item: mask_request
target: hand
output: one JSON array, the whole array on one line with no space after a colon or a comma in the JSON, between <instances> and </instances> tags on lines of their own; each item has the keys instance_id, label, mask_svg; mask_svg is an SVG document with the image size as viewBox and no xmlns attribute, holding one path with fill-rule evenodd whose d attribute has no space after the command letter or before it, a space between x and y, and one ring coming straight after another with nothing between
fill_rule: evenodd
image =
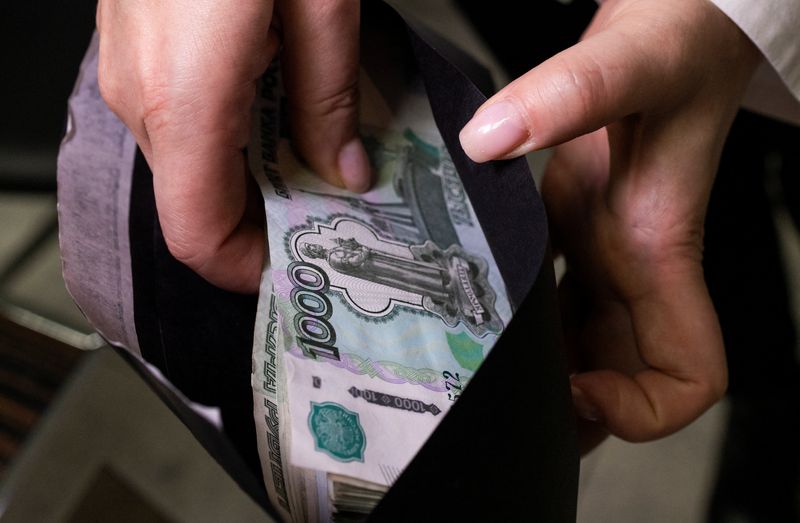
<instances>
[{"instance_id":1,"label":"hand","mask_svg":"<svg viewBox=\"0 0 800 523\"><path fill-rule=\"evenodd\" d=\"M727 371L719 324L704 281L701 262L704 215L722 147L743 92L760 57L756 48L722 12L706 0L605 0L580 42L520 77L484 104L462 131L461 144L474 161L508 158L558 144L541 186L549 214L553 243L565 256L568 268L559 290L568 348L572 354L575 373L571 378L574 403L580 417L584 449L596 444L607 431L629 441L644 441L667 435L690 423L723 395L727 385Z\"/></svg>"},{"instance_id":2,"label":"hand","mask_svg":"<svg viewBox=\"0 0 800 523\"><path fill-rule=\"evenodd\" d=\"M281 25L281 41L273 26L273 0L196 0L191 2L146 0L99 0L97 22L100 37L99 80L101 92L108 105L132 131L153 172L156 203L165 241L171 253L212 283L234 291L257 292L265 250L260 198L252 193L242 150L249 140L250 109L256 93L256 82L282 46L282 61L295 146L313 170L330 182L359 192L367 189L370 182L369 163L356 131L359 9L357 0L278 0L274 13Z\"/></svg>"}]
</instances>

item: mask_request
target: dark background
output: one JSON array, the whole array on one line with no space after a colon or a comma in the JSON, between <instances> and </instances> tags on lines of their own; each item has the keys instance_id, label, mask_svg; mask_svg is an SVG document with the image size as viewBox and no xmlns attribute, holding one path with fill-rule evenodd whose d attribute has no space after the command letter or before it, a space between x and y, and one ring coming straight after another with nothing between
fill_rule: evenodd
<instances>
[{"instance_id":1,"label":"dark background","mask_svg":"<svg viewBox=\"0 0 800 523\"><path fill-rule=\"evenodd\" d=\"M66 102L78 73L78 66L90 39L94 26L95 1L82 0L5 0L0 3L0 103L0 189L55 190L55 164L58 147L65 124Z\"/></svg>"}]
</instances>

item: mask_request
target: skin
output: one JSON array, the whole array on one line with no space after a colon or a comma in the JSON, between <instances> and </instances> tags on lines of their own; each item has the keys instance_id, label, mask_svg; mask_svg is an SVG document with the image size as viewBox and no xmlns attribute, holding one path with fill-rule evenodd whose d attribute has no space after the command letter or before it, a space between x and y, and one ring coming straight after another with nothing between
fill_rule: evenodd
<instances>
[{"instance_id":1,"label":"skin","mask_svg":"<svg viewBox=\"0 0 800 523\"><path fill-rule=\"evenodd\" d=\"M760 58L757 49L723 13L706 0L605 0L580 43L551 58L507 86L477 110L475 120L490 106L504 101L525 131L518 142L503 149L494 142L489 155L479 140L492 140L490 128L467 124L461 136L466 152L477 161L515 157L530 151L557 145L542 182L542 191L549 214L553 245L566 257L568 270L560 286L560 300L573 371L571 382L583 449L590 449L610 433L632 442L659 438L684 427L721 398L727 386L727 369L719 324L704 281L702 259L704 217L721 150L745 88Z\"/></svg>"},{"instance_id":2,"label":"skin","mask_svg":"<svg viewBox=\"0 0 800 523\"><path fill-rule=\"evenodd\" d=\"M357 0L172 0L99 0L96 23L100 37L99 86L106 103L132 131L153 172L156 203L165 241L172 254L213 284L238 292L257 293L265 249L261 203L247 175L243 151L250 134L250 108L255 97L256 82L281 48L294 145L313 170L329 182L359 192L370 187L370 171L366 154L356 134L359 8Z\"/></svg>"},{"instance_id":3,"label":"skin","mask_svg":"<svg viewBox=\"0 0 800 523\"><path fill-rule=\"evenodd\" d=\"M717 320L705 285L701 266L703 220L722 145L760 54L739 29L707 0L605 0L580 43L555 56L512 83L484 104L461 133L464 150L476 161L515 157L531 151L557 145L541 188L549 212L554 246L564 254L569 268L560 289L566 336L575 372L571 380L585 450L610 433L635 442L668 435L692 421L723 395L727 382L724 350ZM256 82L280 48L295 146L314 171L330 182L359 192L369 188L370 175L365 153L356 135L358 0L173 0L99 0L97 19L100 38L99 87L110 108L130 127L153 171L157 209L167 244L174 256L216 285L239 292L257 292L265 248L259 199L251 197L242 150L249 137L249 109L255 95ZM501 103L508 118L487 127L488 109Z\"/></svg>"}]
</instances>

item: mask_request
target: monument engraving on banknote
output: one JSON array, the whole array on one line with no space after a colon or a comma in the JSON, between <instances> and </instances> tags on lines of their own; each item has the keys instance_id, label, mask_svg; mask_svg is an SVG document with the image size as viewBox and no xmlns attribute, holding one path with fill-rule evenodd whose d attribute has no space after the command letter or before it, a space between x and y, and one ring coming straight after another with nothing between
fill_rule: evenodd
<instances>
[{"instance_id":1,"label":"monument engraving on banknote","mask_svg":"<svg viewBox=\"0 0 800 523\"><path fill-rule=\"evenodd\" d=\"M360 313L372 317L382 317L392 312L395 306L422 309L439 317L451 328L462 321L472 333L480 337L488 332L499 333L503 323L494 309L495 293L487 281L488 266L484 259L468 253L457 243L443 249L429 240L420 245L410 245L404 242L387 240L368 225L348 217L335 219L331 224L315 223L311 229L296 232L290 240L292 254L296 259L316 266L327 275L331 289L341 292L351 307Z\"/></svg>"},{"instance_id":2,"label":"monument engraving on banknote","mask_svg":"<svg viewBox=\"0 0 800 523\"><path fill-rule=\"evenodd\" d=\"M349 520L369 513L400 474L466 387L511 318L511 309L504 283L467 195L436 127L422 86L413 84L395 100L384 100L362 72L361 132L375 176L374 188L358 196L325 183L294 155L280 120L283 110L277 67L270 67L255 104L249 165L264 194L270 259L262 277L253 352L255 405L264 405L256 419L266 489L277 506L283 507L282 517L296 521Z\"/></svg>"}]
</instances>

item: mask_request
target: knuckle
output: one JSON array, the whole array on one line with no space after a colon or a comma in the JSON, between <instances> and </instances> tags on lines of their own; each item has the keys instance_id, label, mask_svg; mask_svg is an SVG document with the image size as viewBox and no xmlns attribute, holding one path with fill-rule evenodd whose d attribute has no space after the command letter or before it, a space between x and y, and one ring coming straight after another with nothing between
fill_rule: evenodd
<instances>
[{"instance_id":1,"label":"knuckle","mask_svg":"<svg viewBox=\"0 0 800 523\"><path fill-rule=\"evenodd\" d=\"M358 93L355 81L344 84L338 88L332 90L319 92L313 99L307 101L299 110L309 115L322 118L354 113L357 108L358 102Z\"/></svg>"},{"instance_id":2,"label":"knuckle","mask_svg":"<svg viewBox=\"0 0 800 523\"><path fill-rule=\"evenodd\" d=\"M109 67L106 60L101 59L98 64L98 85L101 96L106 103L113 111L117 112L121 109L124 95L123 85L118 76L113 69Z\"/></svg>"},{"instance_id":3,"label":"knuckle","mask_svg":"<svg viewBox=\"0 0 800 523\"><path fill-rule=\"evenodd\" d=\"M596 129L600 125L601 111L607 104L609 84L608 78L609 72L593 57L585 53L581 54L574 52L568 55L558 55L549 61L531 83L521 82L512 90L512 98L518 100L522 115L528 128L534 129L560 122L581 122L581 129L586 132Z\"/></svg>"},{"instance_id":4,"label":"knuckle","mask_svg":"<svg viewBox=\"0 0 800 523\"><path fill-rule=\"evenodd\" d=\"M168 109L174 104L169 95L163 81L153 81L149 78L155 75L131 74L105 57L101 54L98 64L98 88L101 96L110 109L130 124L132 119L143 122L148 130L161 127L170 121L166 114Z\"/></svg>"},{"instance_id":5,"label":"knuckle","mask_svg":"<svg viewBox=\"0 0 800 523\"><path fill-rule=\"evenodd\" d=\"M208 262L214 258L219 249L220 243L212 238L204 238L199 241L195 239L186 231L177 230L173 228L164 227L163 236L169 252L176 260L199 272L206 266Z\"/></svg>"},{"instance_id":6,"label":"knuckle","mask_svg":"<svg viewBox=\"0 0 800 523\"><path fill-rule=\"evenodd\" d=\"M174 104L166 89L150 82L145 82L140 90L141 110L141 119L149 135L155 134L167 127L172 120L170 116L171 108Z\"/></svg>"},{"instance_id":7,"label":"knuckle","mask_svg":"<svg viewBox=\"0 0 800 523\"><path fill-rule=\"evenodd\" d=\"M591 56L585 56L572 63L564 65L560 75L556 79L562 99L566 104L571 104L584 115L593 113L593 109L599 106L603 106L607 96L607 88L606 73L604 67Z\"/></svg>"},{"instance_id":8,"label":"knuckle","mask_svg":"<svg viewBox=\"0 0 800 523\"><path fill-rule=\"evenodd\" d=\"M212 223L197 219L197 213L184 205L180 197L175 197L166 208L159 208L159 218L161 225L163 237L168 250L173 257L193 270L202 274L207 267L219 258L231 236L235 233L238 223L221 223L218 219Z\"/></svg>"}]
</instances>

